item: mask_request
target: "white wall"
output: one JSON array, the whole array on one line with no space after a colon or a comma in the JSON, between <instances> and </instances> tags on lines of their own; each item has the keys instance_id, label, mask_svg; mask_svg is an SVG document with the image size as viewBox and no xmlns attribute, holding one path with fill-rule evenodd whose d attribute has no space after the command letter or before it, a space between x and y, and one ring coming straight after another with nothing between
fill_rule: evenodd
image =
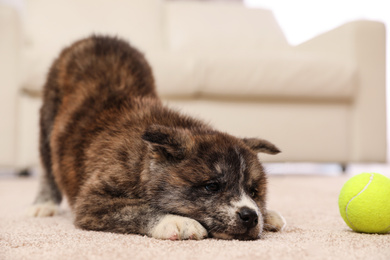
<instances>
[{"instance_id":1,"label":"white wall","mask_svg":"<svg viewBox=\"0 0 390 260\"><path fill-rule=\"evenodd\" d=\"M294 45L298 44L323 32L331 29L348 21L359 19L370 19L382 21L388 24L390 23L390 2L386 3L388 0L244 0L246 5L252 7L263 7L273 10L274 13L285 33L290 43Z\"/></svg>"},{"instance_id":2,"label":"white wall","mask_svg":"<svg viewBox=\"0 0 390 260\"><path fill-rule=\"evenodd\" d=\"M20 10L23 10L24 8L24 0L0 0L0 3L10 5L15 7Z\"/></svg>"}]
</instances>

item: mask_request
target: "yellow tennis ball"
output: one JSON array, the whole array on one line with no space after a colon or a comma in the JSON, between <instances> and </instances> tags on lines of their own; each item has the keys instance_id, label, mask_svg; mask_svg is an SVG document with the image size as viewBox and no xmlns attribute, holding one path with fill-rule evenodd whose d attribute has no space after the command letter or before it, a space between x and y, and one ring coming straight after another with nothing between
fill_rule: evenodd
<instances>
[{"instance_id":1,"label":"yellow tennis ball","mask_svg":"<svg viewBox=\"0 0 390 260\"><path fill-rule=\"evenodd\" d=\"M338 204L341 216L349 227L355 231L367 233L386 233L390 231L390 179L378 173L362 173L351 178L345 183L340 192Z\"/></svg>"}]
</instances>

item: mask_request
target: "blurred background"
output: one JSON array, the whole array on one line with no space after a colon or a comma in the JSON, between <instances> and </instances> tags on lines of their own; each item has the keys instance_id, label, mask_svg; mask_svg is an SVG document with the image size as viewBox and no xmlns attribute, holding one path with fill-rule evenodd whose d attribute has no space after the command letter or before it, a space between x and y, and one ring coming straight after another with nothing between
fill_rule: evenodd
<instances>
[{"instance_id":1,"label":"blurred background","mask_svg":"<svg viewBox=\"0 0 390 260\"><path fill-rule=\"evenodd\" d=\"M38 112L41 102L41 90L48 68L61 49L76 40L94 33L117 35L129 41L143 52L153 67L159 93L167 104L195 116L205 119L220 129L238 136L255 136L267 139L278 145L284 153L276 156L260 156L267 164L268 172L272 174L355 174L363 171L390 172L388 164L388 116L386 75L389 75L386 35L389 18L385 1L375 0L284 0L72 0L0 0L0 175L7 176L17 173L27 174L39 172L38 139Z\"/></svg>"},{"instance_id":2,"label":"blurred background","mask_svg":"<svg viewBox=\"0 0 390 260\"><path fill-rule=\"evenodd\" d=\"M320 0L295 0L291 1L283 0L243 0L248 7L257 8L267 8L272 10L275 15L278 22L282 28L290 44L294 45L298 45L314 37L348 22L361 19L365 19L379 21L384 23L386 27L386 35L389 35L389 31L390 17L388 12L389 8L385 0L330 0L326 1ZM299 170L310 173L318 171L322 171L326 173L334 173L338 171L337 165L295 165L278 165L277 172L290 171L295 172L296 166ZM347 174L357 174L363 171L370 171L379 172L390 175L390 168L387 163L379 164L366 164L350 164L347 170ZM388 65L390 52L386 51L386 79L390 73L390 69ZM389 100L389 82L387 79L386 84L386 99ZM387 102L387 122L389 122L389 111L390 107ZM386 41L386 50L388 50L390 45L390 41ZM389 140L389 131L387 134L387 140ZM387 156L387 161L389 161L389 152Z\"/></svg>"}]
</instances>

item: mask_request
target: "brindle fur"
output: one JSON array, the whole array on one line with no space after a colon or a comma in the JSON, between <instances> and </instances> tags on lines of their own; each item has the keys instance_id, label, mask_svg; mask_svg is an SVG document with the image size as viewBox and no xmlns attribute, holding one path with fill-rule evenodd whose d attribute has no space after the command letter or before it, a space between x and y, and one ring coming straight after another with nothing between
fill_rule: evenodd
<instances>
[{"instance_id":1,"label":"brindle fur","mask_svg":"<svg viewBox=\"0 0 390 260\"><path fill-rule=\"evenodd\" d=\"M266 176L257 156L257 152L278 153L278 149L269 142L259 139L241 139L217 131L205 123L178 113L162 105L156 93L152 71L142 54L122 40L103 36L93 36L77 42L62 51L51 67L44 89L44 101L41 109L40 132L40 153L44 170L40 191L35 203L40 204L50 202L58 205L65 194L74 213L76 226L84 229L124 233L135 233L153 236L152 231L163 217L169 214L196 219L208 232L209 236L225 238L257 239L263 229L262 222L252 231L247 231L238 223L233 223L222 210L244 193L249 194L258 206L262 216L266 221ZM211 183L218 183L218 191L210 191L204 187ZM266 223L264 228L273 229Z\"/></svg>"}]
</instances>

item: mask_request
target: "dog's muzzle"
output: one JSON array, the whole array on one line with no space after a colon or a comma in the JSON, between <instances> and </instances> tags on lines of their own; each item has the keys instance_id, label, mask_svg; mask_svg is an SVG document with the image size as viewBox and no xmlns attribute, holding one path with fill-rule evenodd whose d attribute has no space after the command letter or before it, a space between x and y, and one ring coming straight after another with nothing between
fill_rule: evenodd
<instances>
[{"instance_id":1,"label":"dog's muzzle","mask_svg":"<svg viewBox=\"0 0 390 260\"><path fill-rule=\"evenodd\" d=\"M245 226L248 230L253 228L257 226L258 224L258 214L253 210L247 207L242 207L237 213L241 222L243 226Z\"/></svg>"}]
</instances>

